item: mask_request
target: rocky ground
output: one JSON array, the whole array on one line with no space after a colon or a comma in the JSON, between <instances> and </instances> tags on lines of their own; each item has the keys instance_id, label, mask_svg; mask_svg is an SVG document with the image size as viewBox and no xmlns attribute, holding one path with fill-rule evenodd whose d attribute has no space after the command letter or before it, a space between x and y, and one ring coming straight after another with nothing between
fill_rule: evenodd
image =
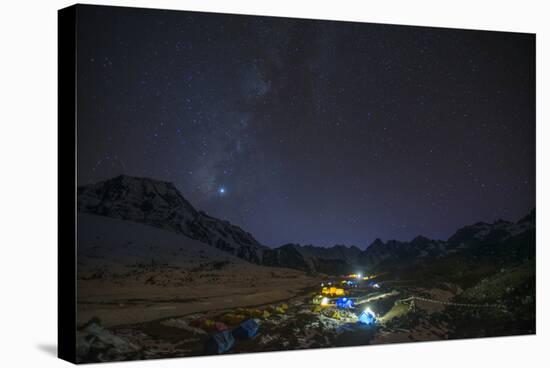
<instances>
[{"instance_id":1,"label":"rocky ground","mask_svg":"<svg viewBox=\"0 0 550 368\"><path fill-rule=\"evenodd\" d=\"M346 310L337 309L334 305L322 306L313 303L314 297L319 294L321 288L305 289L281 302L264 304L259 306L230 308L222 303L216 304L216 308L201 312L163 318L141 323L123 324L106 328L96 319L79 329L80 359L85 362L98 361L193 356L205 354L205 344L212 335L223 329L234 330L242 320L253 318L260 324L258 335L252 339L236 341L229 353L256 352L418 341L430 341L464 337L463 326L468 319L470 328L475 327L478 333L468 332L474 336L498 336L500 332L484 329L484 320L503 321L514 318L514 311L498 307L461 307L452 303L465 302L459 298L463 291L458 285L446 283L424 288L403 283L389 281L377 290L364 284L348 290L347 295L357 302L354 309ZM358 324L358 316L368 306L379 316L375 325ZM530 333L524 324L518 332ZM422 298L414 303L410 303L411 296ZM431 302L422 300L434 300L439 302Z\"/></svg>"}]
</instances>

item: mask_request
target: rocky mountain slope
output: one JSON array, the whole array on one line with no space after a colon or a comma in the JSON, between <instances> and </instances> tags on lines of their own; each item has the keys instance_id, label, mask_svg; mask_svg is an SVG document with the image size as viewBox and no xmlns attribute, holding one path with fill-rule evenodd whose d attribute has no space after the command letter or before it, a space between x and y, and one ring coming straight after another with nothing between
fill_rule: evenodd
<instances>
[{"instance_id":1,"label":"rocky mountain slope","mask_svg":"<svg viewBox=\"0 0 550 368\"><path fill-rule=\"evenodd\" d=\"M77 204L79 212L99 215L142 223L183 234L191 238L213 246L245 260L255 263L261 263L263 251L268 248L263 246L250 234L228 222L211 217L201 211L197 211L180 193L172 183L123 175L95 184L79 187L78 192Z\"/></svg>"}]
</instances>

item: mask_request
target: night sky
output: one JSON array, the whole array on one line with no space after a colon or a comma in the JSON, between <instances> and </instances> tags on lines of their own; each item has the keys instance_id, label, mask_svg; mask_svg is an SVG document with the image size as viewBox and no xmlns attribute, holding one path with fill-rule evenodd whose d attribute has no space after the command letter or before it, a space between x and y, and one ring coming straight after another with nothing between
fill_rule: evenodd
<instances>
[{"instance_id":1,"label":"night sky","mask_svg":"<svg viewBox=\"0 0 550 368\"><path fill-rule=\"evenodd\" d=\"M78 176L79 186L123 174L149 177L173 182L196 208L241 226L266 245L275 246L288 242L326 246L342 244L366 247L374 238L408 240L419 234L445 240L458 228L477 221L516 220L535 206L535 107L534 36L526 34L455 30L339 22L100 7L80 7L78 17Z\"/></svg>"}]
</instances>

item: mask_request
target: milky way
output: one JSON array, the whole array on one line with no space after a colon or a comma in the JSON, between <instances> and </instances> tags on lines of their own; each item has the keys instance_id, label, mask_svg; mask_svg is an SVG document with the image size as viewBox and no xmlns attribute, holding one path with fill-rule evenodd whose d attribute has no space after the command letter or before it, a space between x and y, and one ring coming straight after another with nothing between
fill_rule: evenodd
<instances>
[{"instance_id":1,"label":"milky way","mask_svg":"<svg viewBox=\"0 0 550 368\"><path fill-rule=\"evenodd\" d=\"M83 6L79 11L78 68L78 180L81 185L123 174L149 177L173 182L196 208L239 225L269 246L295 242L326 246L336 244L367 246L374 238L407 240L419 234L446 239L460 226L479 221L493 221L499 218L516 220L535 206L534 36L526 34L456 30L353 23Z\"/></svg>"}]
</instances>

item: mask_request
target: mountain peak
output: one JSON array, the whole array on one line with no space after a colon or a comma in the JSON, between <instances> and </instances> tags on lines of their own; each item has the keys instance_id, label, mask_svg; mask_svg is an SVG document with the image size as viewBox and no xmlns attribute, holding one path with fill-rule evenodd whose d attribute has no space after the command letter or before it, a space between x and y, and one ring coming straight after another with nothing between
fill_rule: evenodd
<instances>
[{"instance_id":1,"label":"mountain peak","mask_svg":"<svg viewBox=\"0 0 550 368\"><path fill-rule=\"evenodd\" d=\"M432 240L424 236L420 235L418 235L410 242L414 244L423 243L427 243L432 241Z\"/></svg>"},{"instance_id":2,"label":"mountain peak","mask_svg":"<svg viewBox=\"0 0 550 368\"><path fill-rule=\"evenodd\" d=\"M374 246L375 247L379 246L383 246L384 244L384 243L380 238L376 238L367 248L367 249Z\"/></svg>"}]
</instances>

